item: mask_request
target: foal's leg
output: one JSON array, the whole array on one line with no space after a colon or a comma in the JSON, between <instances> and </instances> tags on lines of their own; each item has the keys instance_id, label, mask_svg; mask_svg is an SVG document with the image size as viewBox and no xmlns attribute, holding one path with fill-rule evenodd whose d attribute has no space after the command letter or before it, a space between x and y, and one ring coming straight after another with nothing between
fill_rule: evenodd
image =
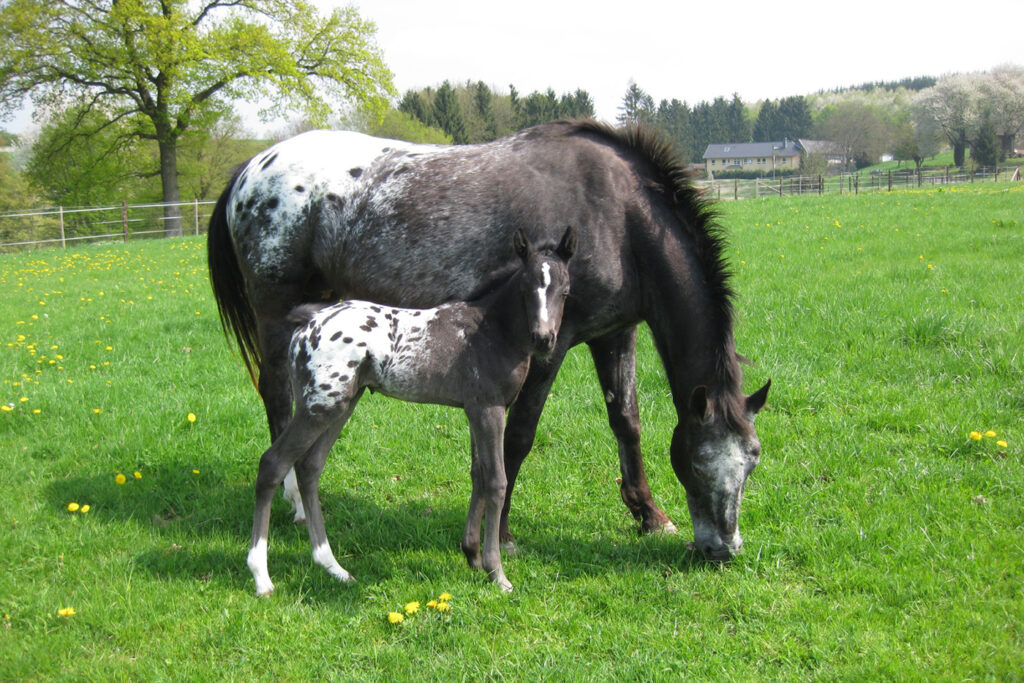
<instances>
[{"instance_id":1,"label":"foal's leg","mask_svg":"<svg viewBox=\"0 0 1024 683\"><path fill-rule=\"evenodd\" d=\"M325 568L330 575L343 582L355 581L354 577L338 563L329 545L319 495L318 483L331 448L336 441L362 393L361 389L351 398L340 405L340 415L324 432L303 458L296 463L294 468L307 516L307 525L314 562Z\"/></svg>"},{"instance_id":2,"label":"foal's leg","mask_svg":"<svg viewBox=\"0 0 1024 683\"><path fill-rule=\"evenodd\" d=\"M254 577L257 595L266 595L273 591L274 587L270 579L267 564L267 543L271 505L274 493L288 471L299 458L301 458L322 433L322 429L304 420L291 422L281 435L261 457L256 484L256 498L250 548L247 559L247 564Z\"/></svg>"},{"instance_id":3,"label":"foal's leg","mask_svg":"<svg viewBox=\"0 0 1024 683\"><path fill-rule=\"evenodd\" d=\"M502 405L471 409L467 408L473 440L476 445L478 463L473 482L474 498L479 491L483 498L485 514L485 526L482 553L482 567L493 581L506 593L514 590L503 571L500 554L499 531L507 484L503 456L503 443L505 420L505 410ZM475 512L471 506L471 515Z\"/></svg>"},{"instance_id":4,"label":"foal's leg","mask_svg":"<svg viewBox=\"0 0 1024 683\"><path fill-rule=\"evenodd\" d=\"M635 518L641 521L643 531L675 533L676 528L664 512L654 503L645 474L640 443L640 425L636 392L636 353L637 327L632 327L592 340L588 343L605 400L610 426L617 439L622 479L620 489L621 498Z\"/></svg>"},{"instance_id":5,"label":"foal's leg","mask_svg":"<svg viewBox=\"0 0 1024 683\"><path fill-rule=\"evenodd\" d=\"M522 464L533 445L540 416L558 370L567 350L557 347L547 359L533 359L526 379L516 400L509 409L504 441L504 465L508 483L501 517L500 536L501 545L508 554L517 552L514 536L509 529L509 514L515 482Z\"/></svg>"},{"instance_id":6,"label":"foal's leg","mask_svg":"<svg viewBox=\"0 0 1024 683\"><path fill-rule=\"evenodd\" d=\"M471 471L472 491L467 520L461 546L471 569L482 569L482 564L480 549L480 531L483 518L484 508L483 494L481 488L482 478L476 441L471 432Z\"/></svg>"}]
</instances>

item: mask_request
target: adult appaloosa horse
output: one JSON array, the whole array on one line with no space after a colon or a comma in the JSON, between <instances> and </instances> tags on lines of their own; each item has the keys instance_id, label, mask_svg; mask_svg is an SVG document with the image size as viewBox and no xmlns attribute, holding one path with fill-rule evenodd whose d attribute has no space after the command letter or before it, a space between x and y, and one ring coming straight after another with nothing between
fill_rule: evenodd
<instances>
[{"instance_id":1,"label":"adult appaloosa horse","mask_svg":"<svg viewBox=\"0 0 1024 683\"><path fill-rule=\"evenodd\" d=\"M670 520L653 502L643 468L635 384L636 325L647 321L665 368L678 417L670 448L672 465L687 494L696 547L710 560L725 560L742 546L737 521L745 480L759 460L760 446L752 421L767 398L769 383L750 396L742 394L740 363L734 346L732 292L724 256L724 241L713 210L690 183L681 161L666 141L644 127L616 129L591 121L564 121L534 127L485 145L423 146L346 132L313 131L285 140L253 158L239 170L218 201L211 219L208 245L211 280L223 323L236 339L266 407L272 440L287 426L293 406L287 371L287 348L295 326L287 316L298 303L358 298L401 307L428 308L450 300L473 300L503 272L517 266L510 237L521 228L531 242L556 241L565 225L575 226L579 244L571 265L572 287L556 348L543 362L535 362L508 416L504 451L508 483L500 529L503 546L514 549L507 517L516 476L532 445L541 410L567 349L581 342L589 344L620 455L622 499L646 531L675 530ZM302 519L301 501L291 474L285 488Z\"/></svg>"}]
</instances>

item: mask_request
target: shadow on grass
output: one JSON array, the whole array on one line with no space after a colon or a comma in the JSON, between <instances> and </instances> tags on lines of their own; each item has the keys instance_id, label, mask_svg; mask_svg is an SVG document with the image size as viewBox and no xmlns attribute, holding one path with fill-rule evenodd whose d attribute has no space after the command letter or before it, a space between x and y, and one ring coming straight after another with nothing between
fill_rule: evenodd
<instances>
[{"instance_id":1,"label":"shadow on grass","mask_svg":"<svg viewBox=\"0 0 1024 683\"><path fill-rule=\"evenodd\" d=\"M136 544L135 566L162 580L179 581L249 590L251 577L245 563L251 526L253 499L252 483L227 478L207 463L206 470L196 472L190 463L171 462L150 468L138 479L129 471L120 485L114 475L69 477L49 483L45 493L54 510L61 509L71 500L90 505L92 522L134 525L141 531L130 540ZM357 491L321 493L330 540L340 563L356 575L360 585L371 585L398 575L423 576L442 575L457 567L468 571L459 545L467 511L464 506L437 505L423 499L411 501L375 499ZM512 521L521 521L520 554L503 557L507 567L514 572L518 557L551 565L560 577L571 578L623 572L690 572L713 568L688 547L685 534L642 537L624 514L622 531L586 538L586 529L571 529L532 512ZM278 495L272 508L270 565L275 579L300 576L307 590L321 598L334 594L343 602L356 600L361 591L335 591L335 582L311 561L306 527L293 525L290 506Z\"/></svg>"}]
</instances>

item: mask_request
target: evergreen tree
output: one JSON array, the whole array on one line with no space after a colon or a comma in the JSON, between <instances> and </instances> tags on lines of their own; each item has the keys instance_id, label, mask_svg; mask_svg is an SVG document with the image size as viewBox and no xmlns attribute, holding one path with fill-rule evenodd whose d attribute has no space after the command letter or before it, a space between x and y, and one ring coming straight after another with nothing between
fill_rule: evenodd
<instances>
[{"instance_id":1,"label":"evergreen tree","mask_svg":"<svg viewBox=\"0 0 1024 683\"><path fill-rule=\"evenodd\" d=\"M724 127L726 132L726 136L729 142L742 143L749 142L751 135L751 128L746 115L746 107L743 103L738 94L734 93L731 101L728 105L724 113Z\"/></svg>"},{"instance_id":2,"label":"evergreen tree","mask_svg":"<svg viewBox=\"0 0 1024 683\"><path fill-rule=\"evenodd\" d=\"M455 144L465 144L469 142L465 123L456 93L449 81L445 81L436 93L433 105L433 115L436 125L451 136Z\"/></svg>"},{"instance_id":3,"label":"evergreen tree","mask_svg":"<svg viewBox=\"0 0 1024 683\"><path fill-rule=\"evenodd\" d=\"M398 110L411 116L427 126L433 126L434 123L432 111L432 107L427 104L421 93L409 89L404 95L398 106Z\"/></svg>"},{"instance_id":4,"label":"evergreen tree","mask_svg":"<svg viewBox=\"0 0 1024 683\"><path fill-rule=\"evenodd\" d=\"M691 111L687 104L676 99L669 101L663 99L659 105L656 117L657 126L672 140L681 157L692 161L694 157L693 136L694 135Z\"/></svg>"},{"instance_id":5,"label":"evergreen tree","mask_svg":"<svg viewBox=\"0 0 1024 683\"><path fill-rule=\"evenodd\" d=\"M778 126L779 111L775 102L771 100L767 100L762 104L753 128L753 140L756 142L769 142L776 141L775 132Z\"/></svg>"},{"instance_id":6,"label":"evergreen tree","mask_svg":"<svg viewBox=\"0 0 1024 683\"><path fill-rule=\"evenodd\" d=\"M621 124L653 123L655 116L655 111L653 98L639 87L635 82L631 81L622 100L622 104L619 108L620 112L616 120Z\"/></svg>"},{"instance_id":7,"label":"evergreen tree","mask_svg":"<svg viewBox=\"0 0 1024 683\"><path fill-rule=\"evenodd\" d=\"M479 80L474 87L474 102L477 113L483 123L484 129L488 139L493 139L497 137L496 124L492 104L493 95L488 86Z\"/></svg>"}]
</instances>

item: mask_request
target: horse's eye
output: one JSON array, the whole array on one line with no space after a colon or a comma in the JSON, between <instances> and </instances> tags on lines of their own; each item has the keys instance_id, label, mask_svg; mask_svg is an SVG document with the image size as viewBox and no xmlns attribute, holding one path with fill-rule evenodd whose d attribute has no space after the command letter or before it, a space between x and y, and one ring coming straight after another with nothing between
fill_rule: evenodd
<instances>
[{"instance_id":1,"label":"horse's eye","mask_svg":"<svg viewBox=\"0 0 1024 683\"><path fill-rule=\"evenodd\" d=\"M701 467L697 465L692 465L692 469L695 476L701 479L706 479L706 471Z\"/></svg>"}]
</instances>

